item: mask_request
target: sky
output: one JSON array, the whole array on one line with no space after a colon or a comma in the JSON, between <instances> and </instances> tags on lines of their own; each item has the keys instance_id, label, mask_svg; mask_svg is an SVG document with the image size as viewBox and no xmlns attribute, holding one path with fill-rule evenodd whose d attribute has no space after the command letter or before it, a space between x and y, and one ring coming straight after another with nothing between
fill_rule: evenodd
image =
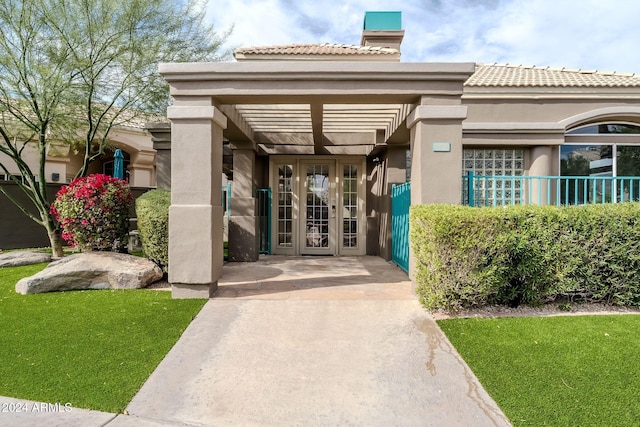
<instances>
[{"instance_id":1,"label":"sky","mask_svg":"<svg viewBox=\"0 0 640 427\"><path fill-rule=\"evenodd\" d=\"M233 25L233 31L228 40L228 47L264 46L297 43L321 43L360 44L365 11L401 11L405 34L401 49L403 62L472 62L564 67L575 69L640 73L640 0L344 0L208 0L207 18L220 33Z\"/></svg>"}]
</instances>

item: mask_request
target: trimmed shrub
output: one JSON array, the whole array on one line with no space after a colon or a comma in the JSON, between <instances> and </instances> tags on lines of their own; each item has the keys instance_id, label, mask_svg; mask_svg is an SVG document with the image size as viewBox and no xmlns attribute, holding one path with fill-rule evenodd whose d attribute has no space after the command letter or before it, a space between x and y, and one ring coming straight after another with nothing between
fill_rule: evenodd
<instances>
[{"instance_id":1,"label":"trimmed shrub","mask_svg":"<svg viewBox=\"0 0 640 427\"><path fill-rule=\"evenodd\" d=\"M164 190L151 190L140 196L136 201L136 209L138 229L144 256L158 264L166 273L168 266L168 219L169 207L171 203L171 192Z\"/></svg>"},{"instance_id":2,"label":"trimmed shrub","mask_svg":"<svg viewBox=\"0 0 640 427\"><path fill-rule=\"evenodd\" d=\"M412 206L410 215L412 243L416 265L417 292L426 308L456 310L494 304L516 306L520 304L537 305L559 300L568 301L603 302L618 305L640 306L640 203L621 203L615 204L560 207L519 206L487 208L441 205Z\"/></svg>"},{"instance_id":3,"label":"trimmed shrub","mask_svg":"<svg viewBox=\"0 0 640 427\"><path fill-rule=\"evenodd\" d=\"M83 251L95 250L100 251L125 251L128 240L129 220L129 210L133 197L129 187L126 181L101 174L94 174L86 177L79 178L64 186L57 192L55 202L50 206L50 211L61 225L63 239L73 246Z\"/></svg>"}]
</instances>

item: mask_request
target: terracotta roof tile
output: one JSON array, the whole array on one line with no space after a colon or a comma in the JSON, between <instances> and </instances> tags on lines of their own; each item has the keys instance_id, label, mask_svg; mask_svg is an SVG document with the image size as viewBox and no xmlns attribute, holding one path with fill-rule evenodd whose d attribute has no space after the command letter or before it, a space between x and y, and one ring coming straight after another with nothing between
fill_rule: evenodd
<instances>
[{"instance_id":1,"label":"terracotta roof tile","mask_svg":"<svg viewBox=\"0 0 640 427\"><path fill-rule=\"evenodd\" d=\"M247 47L235 49L234 55L238 54L247 55L395 55L399 54L398 49L367 46L323 43L324 44L297 44L287 45L265 46Z\"/></svg>"},{"instance_id":2,"label":"terracotta roof tile","mask_svg":"<svg viewBox=\"0 0 640 427\"><path fill-rule=\"evenodd\" d=\"M529 66L505 64L492 64L488 65L478 64L475 72L464 84L468 87L610 87L614 88L631 87L640 87L640 75L631 73L623 73L608 71L585 70L564 68Z\"/></svg>"}]
</instances>

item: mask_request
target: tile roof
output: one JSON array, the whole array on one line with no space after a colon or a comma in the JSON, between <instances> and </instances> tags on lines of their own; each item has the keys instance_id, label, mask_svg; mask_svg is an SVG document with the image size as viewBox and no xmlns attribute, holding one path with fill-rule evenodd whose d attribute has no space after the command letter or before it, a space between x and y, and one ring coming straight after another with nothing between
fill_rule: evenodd
<instances>
[{"instance_id":1,"label":"tile roof","mask_svg":"<svg viewBox=\"0 0 640 427\"><path fill-rule=\"evenodd\" d=\"M468 87L600 87L607 88L640 87L640 75L632 73L623 73L608 71L587 70L549 67L529 66L506 64L477 64L476 71L464 84Z\"/></svg>"},{"instance_id":2,"label":"tile roof","mask_svg":"<svg viewBox=\"0 0 640 427\"><path fill-rule=\"evenodd\" d=\"M399 55L399 50L391 48L338 44L324 43L322 44L299 44L249 47L239 48L235 50L234 55L325 55Z\"/></svg>"}]
</instances>

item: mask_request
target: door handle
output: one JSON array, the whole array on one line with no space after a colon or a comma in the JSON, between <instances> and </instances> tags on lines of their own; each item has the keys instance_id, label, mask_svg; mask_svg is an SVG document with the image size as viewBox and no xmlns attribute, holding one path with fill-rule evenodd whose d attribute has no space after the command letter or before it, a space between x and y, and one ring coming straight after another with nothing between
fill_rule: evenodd
<instances>
[{"instance_id":1,"label":"door handle","mask_svg":"<svg viewBox=\"0 0 640 427\"><path fill-rule=\"evenodd\" d=\"M331 207L332 209L332 218L335 218L336 214L336 205L334 204L333 203Z\"/></svg>"}]
</instances>

